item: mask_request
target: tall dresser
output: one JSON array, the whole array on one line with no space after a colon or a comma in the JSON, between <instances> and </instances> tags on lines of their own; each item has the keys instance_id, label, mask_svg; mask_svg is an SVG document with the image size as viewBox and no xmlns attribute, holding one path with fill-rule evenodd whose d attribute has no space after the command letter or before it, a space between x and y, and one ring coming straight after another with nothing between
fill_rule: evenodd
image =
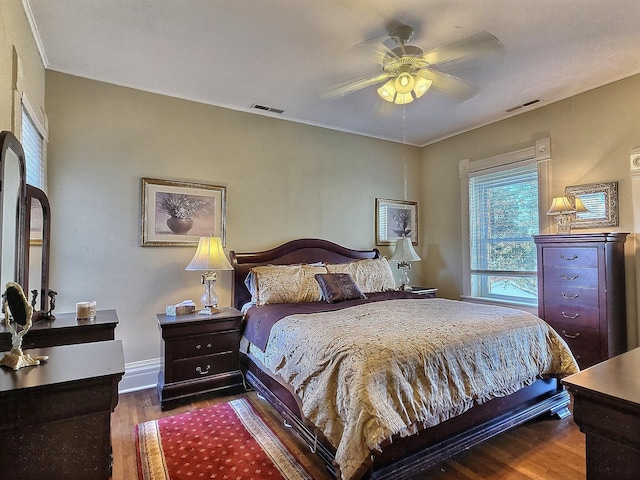
<instances>
[{"instance_id":1,"label":"tall dresser","mask_svg":"<svg viewBox=\"0 0 640 480\"><path fill-rule=\"evenodd\" d=\"M538 314L564 338L582 369L606 360L627 350L624 248L627 233L587 233L562 235L538 235L534 237L537 248L538 276Z\"/></svg>"}]
</instances>

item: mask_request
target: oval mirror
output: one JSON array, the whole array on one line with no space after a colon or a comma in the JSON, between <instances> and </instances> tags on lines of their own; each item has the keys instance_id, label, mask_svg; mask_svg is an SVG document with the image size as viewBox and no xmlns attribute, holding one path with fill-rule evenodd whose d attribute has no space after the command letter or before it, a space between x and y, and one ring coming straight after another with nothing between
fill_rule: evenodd
<instances>
[{"instance_id":1,"label":"oval mirror","mask_svg":"<svg viewBox=\"0 0 640 480\"><path fill-rule=\"evenodd\" d=\"M28 276L24 281L24 292L30 291L34 310L34 322L47 316L49 305L49 285L50 221L50 207L47 195L40 189L27 184L26 188L25 237L28 241L25 251L25 261L27 268Z\"/></svg>"},{"instance_id":2,"label":"oval mirror","mask_svg":"<svg viewBox=\"0 0 640 480\"><path fill-rule=\"evenodd\" d=\"M0 286L3 292L8 282L13 282L23 285L25 280L25 192L26 188L25 175L25 163L24 154L21 144L11 132L3 131L0 135L0 219L2 226L0 230Z\"/></svg>"}]
</instances>

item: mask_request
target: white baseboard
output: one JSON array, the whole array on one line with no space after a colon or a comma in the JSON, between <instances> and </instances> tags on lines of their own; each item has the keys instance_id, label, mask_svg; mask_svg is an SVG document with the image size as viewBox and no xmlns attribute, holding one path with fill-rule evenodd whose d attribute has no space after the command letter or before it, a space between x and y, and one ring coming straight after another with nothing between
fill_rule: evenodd
<instances>
[{"instance_id":1,"label":"white baseboard","mask_svg":"<svg viewBox=\"0 0 640 480\"><path fill-rule=\"evenodd\" d=\"M158 376L160 370L161 362L160 358L156 358L147 360L127 363L125 365L125 373L118 386L119 394L132 392L150 388L154 388L157 386Z\"/></svg>"}]
</instances>

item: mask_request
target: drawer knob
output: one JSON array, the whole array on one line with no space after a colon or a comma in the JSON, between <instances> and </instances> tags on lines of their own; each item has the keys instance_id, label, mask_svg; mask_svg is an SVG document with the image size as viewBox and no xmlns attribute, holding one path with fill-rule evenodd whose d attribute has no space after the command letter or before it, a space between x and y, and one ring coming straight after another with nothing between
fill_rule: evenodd
<instances>
[{"instance_id":1,"label":"drawer knob","mask_svg":"<svg viewBox=\"0 0 640 480\"><path fill-rule=\"evenodd\" d=\"M200 346L202 345L198 344L194 347L198 350L202 347Z\"/></svg>"},{"instance_id":2,"label":"drawer knob","mask_svg":"<svg viewBox=\"0 0 640 480\"><path fill-rule=\"evenodd\" d=\"M563 273L563 274L560 275L562 279L567 280L574 280L578 278L579 276L579 274L571 275L573 276L568 276Z\"/></svg>"},{"instance_id":3,"label":"drawer knob","mask_svg":"<svg viewBox=\"0 0 640 480\"><path fill-rule=\"evenodd\" d=\"M573 255L572 257L568 257L562 254L561 253L560 258L568 261L572 261L577 259L578 257L578 255Z\"/></svg>"},{"instance_id":4,"label":"drawer knob","mask_svg":"<svg viewBox=\"0 0 640 480\"><path fill-rule=\"evenodd\" d=\"M566 299L575 299L579 297L579 294L570 295L564 294L566 293L561 293L561 296Z\"/></svg>"},{"instance_id":5,"label":"drawer knob","mask_svg":"<svg viewBox=\"0 0 640 480\"><path fill-rule=\"evenodd\" d=\"M562 334L567 338L574 339L578 338L580 335L579 331L574 334L570 334L568 333L564 330L562 330Z\"/></svg>"},{"instance_id":6,"label":"drawer knob","mask_svg":"<svg viewBox=\"0 0 640 480\"><path fill-rule=\"evenodd\" d=\"M577 313L574 315L567 315L564 311L560 313L562 314L562 316L567 319L575 319L579 317L580 315L581 314Z\"/></svg>"},{"instance_id":7,"label":"drawer knob","mask_svg":"<svg viewBox=\"0 0 640 480\"><path fill-rule=\"evenodd\" d=\"M201 374L199 375L204 375L208 374L211 367L210 365L206 365L206 370L199 366L195 369L197 373Z\"/></svg>"},{"instance_id":8,"label":"drawer knob","mask_svg":"<svg viewBox=\"0 0 640 480\"><path fill-rule=\"evenodd\" d=\"M207 348L210 348L208 349L212 348L212 344L210 343L208 343L207 346Z\"/></svg>"}]
</instances>

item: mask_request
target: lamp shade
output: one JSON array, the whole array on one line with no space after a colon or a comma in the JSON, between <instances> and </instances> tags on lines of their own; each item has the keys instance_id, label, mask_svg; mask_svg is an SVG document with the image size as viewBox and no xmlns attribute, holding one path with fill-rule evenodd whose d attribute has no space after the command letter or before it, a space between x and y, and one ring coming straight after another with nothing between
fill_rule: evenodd
<instances>
[{"instance_id":1,"label":"lamp shade","mask_svg":"<svg viewBox=\"0 0 640 480\"><path fill-rule=\"evenodd\" d=\"M555 197L550 208L547 213L547 215L554 215L574 213L576 212L576 210L571 203L567 197Z\"/></svg>"},{"instance_id":2,"label":"lamp shade","mask_svg":"<svg viewBox=\"0 0 640 480\"><path fill-rule=\"evenodd\" d=\"M185 270L192 271L227 270L232 270L233 268L227 259L224 253L220 237L200 237L196 252L193 258Z\"/></svg>"},{"instance_id":3,"label":"lamp shade","mask_svg":"<svg viewBox=\"0 0 640 480\"><path fill-rule=\"evenodd\" d=\"M412 245L411 237L399 237L396 243L396 248L390 260L396 262L402 262L402 263L419 261L421 260L415 251Z\"/></svg>"},{"instance_id":4,"label":"lamp shade","mask_svg":"<svg viewBox=\"0 0 640 480\"><path fill-rule=\"evenodd\" d=\"M575 204L575 211L579 213L584 213L589 211L583 203L581 199L580 198L576 196L574 200Z\"/></svg>"}]
</instances>

